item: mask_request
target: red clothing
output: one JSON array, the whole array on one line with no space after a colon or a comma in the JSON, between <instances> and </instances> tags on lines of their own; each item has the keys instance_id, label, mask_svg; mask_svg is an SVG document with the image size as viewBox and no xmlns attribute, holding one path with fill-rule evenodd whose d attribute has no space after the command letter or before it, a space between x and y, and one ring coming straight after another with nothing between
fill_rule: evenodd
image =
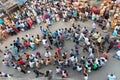
<instances>
[{"instance_id":1,"label":"red clothing","mask_svg":"<svg viewBox=\"0 0 120 80\"><path fill-rule=\"evenodd\" d=\"M23 60L19 60L18 63L19 64L21 65L25 62Z\"/></svg>"},{"instance_id":2,"label":"red clothing","mask_svg":"<svg viewBox=\"0 0 120 80\"><path fill-rule=\"evenodd\" d=\"M13 30L15 30L16 33L20 32L19 31L15 26L12 26Z\"/></svg>"},{"instance_id":3,"label":"red clothing","mask_svg":"<svg viewBox=\"0 0 120 80\"><path fill-rule=\"evenodd\" d=\"M26 42L24 42L24 46L27 47L31 46L30 45L28 41Z\"/></svg>"},{"instance_id":4,"label":"red clothing","mask_svg":"<svg viewBox=\"0 0 120 80\"><path fill-rule=\"evenodd\" d=\"M60 54L56 53L55 52L54 57L59 57L59 55Z\"/></svg>"},{"instance_id":5,"label":"red clothing","mask_svg":"<svg viewBox=\"0 0 120 80\"><path fill-rule=\"evenodd\" d=\"M60 53L60 48L56 48L57 53Z\"/></svg>"},{"instance_id":6,"label":"red clothing","mask_svg":"<svg viewBox=\"0 0 120 80\"><path fill-rule=\"evenodd\" d=\"M118 43L117 47L120 49L120 43Z\"/></svg>"},{"instance_id":7,"label":"red clothing","mask_svg":"<svg viewBox=\"0 0 120 80\"><path fill-rule=\"evenodd\" d=\"M45 17L45 15L42 15L43 22L45 23L46 22Z\"/></svg>"},{"instance_id":8,"label":"red clothing","mask_svg":"<svg viewBox=\"0 0 120 80\"><path fill-rule=\"evenodd\" d=\"M33 20L28 20L27 22L29 25L31 29L33 24L32 21Z\"/></svg>"},{"instance_id":9,"label":"red clothing","mask_svg":"<svg viewBox=\"0 0 120 80\"><path fill-rule=\"evenodd\" d=\"M96 14L98 14L99 10L98 9L94 7L92 11Z\"/></svg>"},{"instance_id":10,"label":"red clothing","mask_svg":"<svg viewBox=\"0 0 120 80\"><path fill-rule=\"evenodd\" d=\"M25 56L24 57L27 59L29 58L29 54L27 53L23 55Z\"/></svg>"}]
</instances>

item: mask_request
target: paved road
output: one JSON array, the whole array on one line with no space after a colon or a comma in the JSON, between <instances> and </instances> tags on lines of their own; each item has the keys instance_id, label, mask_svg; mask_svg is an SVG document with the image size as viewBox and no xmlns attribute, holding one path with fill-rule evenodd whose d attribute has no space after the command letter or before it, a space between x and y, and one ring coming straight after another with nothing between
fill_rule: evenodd
<instances>
[{"instance_id":1,"label":"paved road","mask_svg":"<svg viewBox=\"0 0 120 80\"><path fill-rule=\"evenodd\" d=\"M116 51L111 51L110 54L111 55L109 60L106 65L97 71L93 71L93 72L89 74L89 80L107 80L106 77L108 73L113 73L117 76L117 80L120 80L120 71L119 67L120 65L120 61L117 60L111 57L115 52ZM13 42L14 39L19 36L20 37L25 36L27 34L33 35L40 34L39 30L39 26L41 25L37 25L36 28L33 29L28 31L22 32L15 36L9 37L10 38L3 42L3 43L0 47L2 49L4 49L4 46L9 46L9 44ZM15 77L22 78L28 77L27 78L33 79L35 75L33 74L35 73L25 74L21 73L11 68L6 68L6 67L2 65L1 60L0 62L0 71L6 72L8 73L12 73ZM52 32L60 28L69 27L71 27L71 23L69 22L58 22L54 24L52 25L54 26L50 27L50 29ZM68 69L69 71L68 70L71 79L76 80L83 80L83 76L82 74L77 72L78 71L73 71L72 69ZM75 25L79 24L83 27L85 26L89 28L91 30L92 23L91 21L85 22L84 23L79 21L75 23L77 24ZM73 47L74 43L71 41L65 41L65 47L66 49L70 49ZM41 71L44 71L48 69L52 69L54 72L55 66L51 65L52 66L48 66L42 69ZM41 51L44 55L44 51L45 51L42 45L36 50L37 51ZM98 26L97 30L101 32L103 36L106 33L103 33L101 29ZM80 56L85 55L87 55L87 53L82 53L82 51ZM30 50L27 51L30 53L35 53L35 51L34 52ZM50 51L54 53L55 52L54 50ZM55 75L54 75L54 77L60 77ZM40 24L43 26L44 26L44 24ZM2 57L1 57L0 59L2 59ZM22 54L24 53L19 53ZM0 55L2 56L2 54ZM1 80L3 80L2 78ZM40 80L42 80L41 78ZM70 80L69 78L68 80Z\"/></svg>"}]
</instances>

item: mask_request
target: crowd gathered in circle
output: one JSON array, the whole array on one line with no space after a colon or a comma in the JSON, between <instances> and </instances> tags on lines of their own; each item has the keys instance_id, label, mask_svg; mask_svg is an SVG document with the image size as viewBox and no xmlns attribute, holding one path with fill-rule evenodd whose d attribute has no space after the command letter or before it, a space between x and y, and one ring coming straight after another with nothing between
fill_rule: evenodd
<instances>
[{"instance_id":1,"label":"crowd gathered in circle","mask_svg":"<svg viewBox=\"0 0 120 80\"><path fill-rule=\"evenodd\" d=\"M31 69L35 69L33 71L36 75L37 78L40 75L50 78L52 77L52 71L50 70L45 71L45 72L46 73L38 71L42 68L49 65L54 64L56 67L56 75L60 74L62 78L66 78L70 76L67 69L68 68L75 70L84 74L84 80L88 80L88 73L89 73L93 70L97 70L105 65L109 58L109 51L112 49L116 49L118 54L116 54L112 57L114 57L120 60L120 55L119 57L120 51L120 39L110 39L110 35L108 34L104 36L102 36L100 32L96 30L97 25L101 26L102 29L106 29L110 24L109 20L110 15L107 11L101 16L98 9L96 7L92 8L91 7L88 3L87 1L79 3L79 5L75 5L74 1L69 3L70 4L66 5L68 3L64 1L65 0L61 1L50 2L46 4L41 2L38 0L31 0L31 3L26 3L26 6L23 6L23 11L19 12L19 11L15 13L14 20L11 24L7 25L7 27L0 27L5 29L2 30L5 30L3 35L6 39L7 35L7 34L12 35L16 35L19 31L23 31L28 30L32 28L34 28L34 24L39 24L44 21L46 28L40 26L40 31L42 35L41 37L39 34L33 35L26 34L23 38L17 37L10 46L5 46L4 54L4 58L2 61L3 65L7 67L12 67L20 72L25 73L23 74L29 73L30 68ZM52 33L49 27L55 22L58 22L62 20L66 22L70 21L72 24L71 28L63 28L59 29ZM75 25L75 21L79 21L80 20L84 22L85 21L89 20L90 18L93 22L92 23L92 29L90 32L87 27L83 27L82 25ZM75 43L74 48L70 50L66 50L64 49L64 45L66 40L70 40ZM39 50L35 54L31 54L27 52L25 51L29 49L30 49L34 51L35 50L40 47L43 45L46 52L42 54ZM119 30L119 24L116 24L112 34L114 37L118 36ZM1 72L0 71L0 76L9 77L12 75ZM81 51L90 54L87 56L80 56ZM54 54L50 54L52 49L56 49L56 51ZM77 8L80 4L82 7ZM19 54L24 52L24 55ZM115 18L115 20L117 16L116 14ZM116 4L114 3L109 3L112 4ZM98 54L101 53L103 54Z\"/></svg>"}]
</instances>

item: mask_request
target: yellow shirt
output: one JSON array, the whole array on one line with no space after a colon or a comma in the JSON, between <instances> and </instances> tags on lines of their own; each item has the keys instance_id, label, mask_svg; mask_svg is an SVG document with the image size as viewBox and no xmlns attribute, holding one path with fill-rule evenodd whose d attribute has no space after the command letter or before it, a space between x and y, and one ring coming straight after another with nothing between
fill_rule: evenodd
<instances>
[{"instance_id":1,"label":"yellow shirt","mask_svg":"<svg viewBox=\"0 0 120 80\"><path fill-rule=\"evenodd\" d=\"M102 40L100 36L97 40L100 44Z\"/></svg>"},{"instance_id":2,"label":"yellow shirt","mask_svg":"<svg viewBox=\"0 0 120 80\"><path fill-rule=\"evenodd\" d=\"M41 40L36 38L35 41L36 44L39 44Z\"/></svg>"},{"instance_id":3,"label":"yellow shirt","mask_svg":"<svg viewBox=\"0 0 120 80\"><path fill-rule=\"evenodd\" d=\"M99 32L98 35L96 32L95 34L94 32L93 37L97 39L99 36Z\"/></svg>"}]
</instances>

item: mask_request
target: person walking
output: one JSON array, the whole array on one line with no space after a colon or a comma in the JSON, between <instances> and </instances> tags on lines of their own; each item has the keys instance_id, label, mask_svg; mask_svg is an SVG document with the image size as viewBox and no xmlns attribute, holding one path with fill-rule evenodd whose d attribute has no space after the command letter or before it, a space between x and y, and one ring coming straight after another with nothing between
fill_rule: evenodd
<instances>
[{"instance_id":1,"label":"person walking","mask_svg":"<svg viewBox=\"0 0 120 80\"><path fill-rule=\"evenodd\" d=\"M40 74L43 75L45 74L41 72L37 69L34 69L33 72L34 72L36 76L35 75L36 78L39 77Z\"/></svg>"},{"instance_id":2,"label":"person walking","mask_svg":"<svg viewBox=\"0 0 120 80\"><path fill-rule=\"evenodd\" d=\"M84 80L88 80L88 74L84 74Z\"/></svg>"}]
</instances>

